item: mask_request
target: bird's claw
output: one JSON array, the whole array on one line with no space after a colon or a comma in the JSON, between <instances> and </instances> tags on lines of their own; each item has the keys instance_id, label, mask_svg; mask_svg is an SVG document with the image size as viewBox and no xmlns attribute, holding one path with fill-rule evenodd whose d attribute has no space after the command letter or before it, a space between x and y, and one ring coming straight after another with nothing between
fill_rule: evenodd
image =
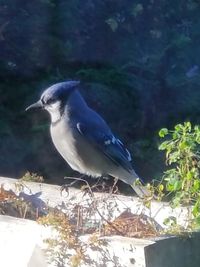
<instances>
[{"instance_id":1,"label":"bird's claw","mask_svg":"<svg viewBox=\"0 0 200 267\"><path fill-rule=\"evenodd\" d=\"M60 189L60 190L61 196L63 191L65 191L67 194L68 197L69 193L69 187L70 187L76 183L78 181L74 180L76 181L72 181L71 183L67 184L63 184Z\"/></svg>"}]
</instances>

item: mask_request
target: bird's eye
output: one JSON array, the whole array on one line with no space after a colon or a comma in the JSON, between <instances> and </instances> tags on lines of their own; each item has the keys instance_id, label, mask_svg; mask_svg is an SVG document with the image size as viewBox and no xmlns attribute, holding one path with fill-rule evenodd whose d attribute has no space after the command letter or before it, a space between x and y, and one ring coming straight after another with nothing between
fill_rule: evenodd
<instances>
[{"instance_id":1,"label":"bird's eye","mask_svg":"<svg viewBox=\"0 0 200 267\"><path fill-rule=\"evenodd\" d=\"M51 98L47 100L45 104L50 105L56 102L56 99L55 98Z\"/></svg>"}]
</instances>

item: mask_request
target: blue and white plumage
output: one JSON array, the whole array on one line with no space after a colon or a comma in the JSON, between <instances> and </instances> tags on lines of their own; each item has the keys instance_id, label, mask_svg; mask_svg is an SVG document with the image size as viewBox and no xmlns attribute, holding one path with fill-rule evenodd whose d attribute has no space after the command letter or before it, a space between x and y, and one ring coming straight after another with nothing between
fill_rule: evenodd
<instances>
[{"instance_id":1,"label":"blue and white plumage","mask_svg":"<svg viewBox=\"0 0 200 267\"><path fill-rule=\"evenodd\" d=\"M100 115L90 108L88 106L81 95L78 90L80 85L78 81L70 81L66 82L58 83L46 89L42 95L39 101L27 108L27 110L33 108L44 108L51 114L51 125L50 129L53 142L58 151L71 167L75 170L83 174L89 175L94 177L98 177L104 175L109 175L126 183L131 185L138 195L142 197L148 193L143 186L136 186L134 183L138 176L133 169L131 163L131 156L129 152L118 138L116 138L105 121L104 121Z\"/></svg>"}]
</instances>

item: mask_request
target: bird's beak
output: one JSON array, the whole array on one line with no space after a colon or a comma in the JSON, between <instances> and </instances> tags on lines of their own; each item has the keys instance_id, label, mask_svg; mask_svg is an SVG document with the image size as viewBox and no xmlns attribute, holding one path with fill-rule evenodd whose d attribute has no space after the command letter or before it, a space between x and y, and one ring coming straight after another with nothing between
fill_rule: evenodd
<instances>
[{"instance_id":1,"label":"bird's beak","mask_svg":"<svg viewBox=\"0 0 200 267\"><path fill-rule=\"evenodd\" d=\"M39 101L38 101L35 103L29 106L24 110L27 111L31 109L41 109L45 107L43 105L40 99Z\"/></svg>"}]
</instances>

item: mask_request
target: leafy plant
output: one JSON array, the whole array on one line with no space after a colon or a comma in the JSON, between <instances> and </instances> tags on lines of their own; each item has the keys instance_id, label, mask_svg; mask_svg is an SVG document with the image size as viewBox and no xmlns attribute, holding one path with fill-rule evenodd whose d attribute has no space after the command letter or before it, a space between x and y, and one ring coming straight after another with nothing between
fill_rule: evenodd
<instances>
[{"instance_id":1,"label":"leafy plant","mask_svg":"<svg viewBox=\"0 0 200 267\"><path fill-rule=\"evenodd\" d=\"M160 150L166 150L166 165L171 166L164 174L163 178L166 183L166 190L172 194L171 204L173 208L182 205L192 205L192 209L190 213L189 220L189 225L193 228L200 228L200 181L199 177L200 171L200 154L199 150L200 146L200 126L192 126L190 122L186 122L183 124L177 124L174 128L174 130L169 130L166 128L161 129L159 132L159 136L166 139L159 147Z\"/></svg>"},{"instance_id":2,"label":"leafy plant","mask_svg":"<svg viewBox=\"0 0 200 267\"><path fill-rule=\"evenodd\" d=\"M38 175L39 174L34 173L30 173L28 170L20 179L20 181L29 182L36 182L40 183L44 182L44 178L43 177Z\"/></svg>"}]
</instances>

